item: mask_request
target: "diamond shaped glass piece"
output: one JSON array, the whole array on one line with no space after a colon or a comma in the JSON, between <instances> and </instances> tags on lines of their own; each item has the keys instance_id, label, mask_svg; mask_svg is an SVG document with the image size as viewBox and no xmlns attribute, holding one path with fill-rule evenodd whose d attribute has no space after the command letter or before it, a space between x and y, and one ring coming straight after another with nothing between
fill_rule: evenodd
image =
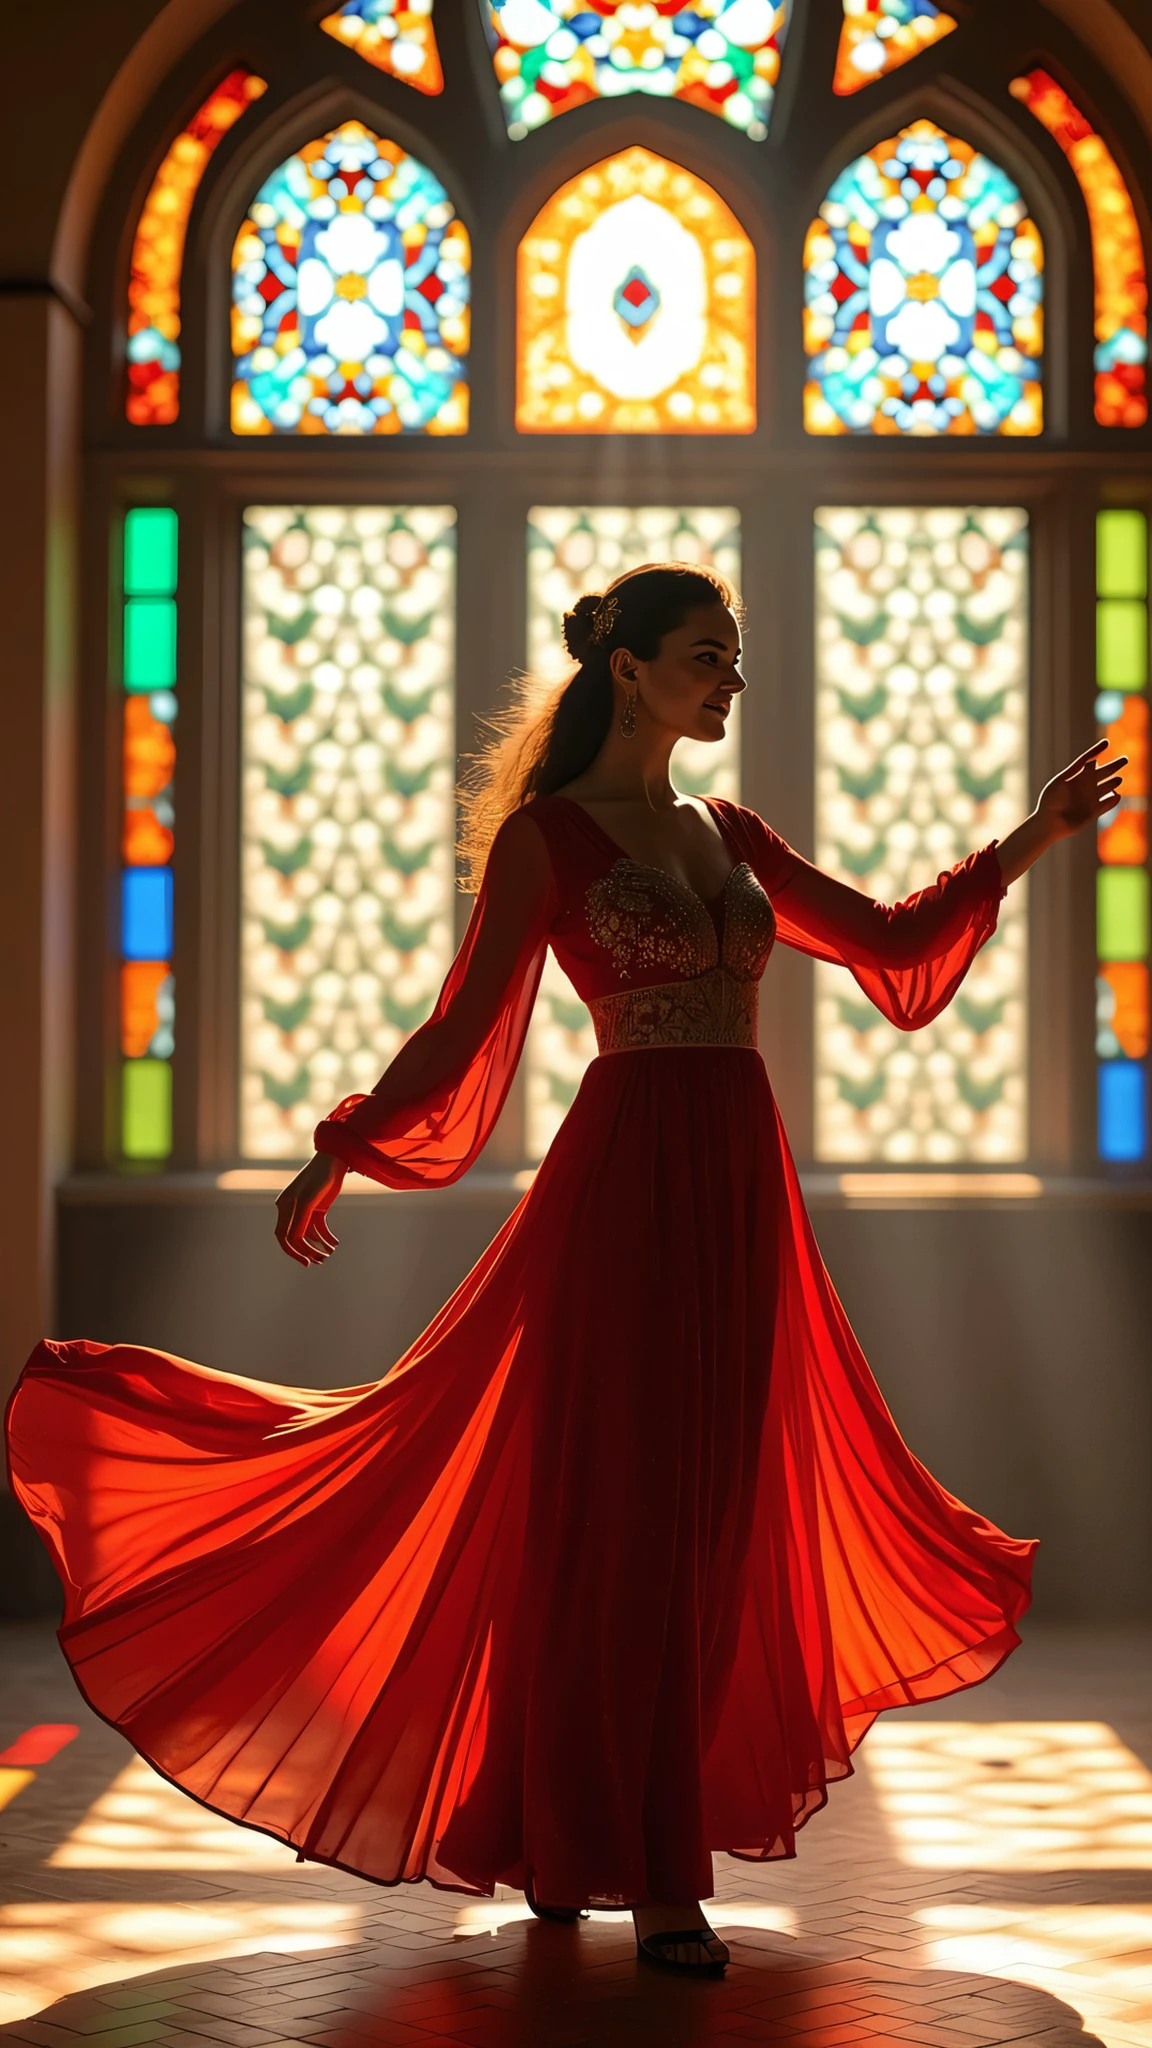
<instances>
[{"instance_id":1,"label":"diamond shaped glass piece","mask_svg":"<svg viewBox=\"0 0 1152 2048\"><path fill-rule=\"evenodd\" d=\"M638 266L633 266L615 293L613 301L614 309L633 329L638 329L650 320L661 303L659 292Z\"/></svg>"}]
</instances>

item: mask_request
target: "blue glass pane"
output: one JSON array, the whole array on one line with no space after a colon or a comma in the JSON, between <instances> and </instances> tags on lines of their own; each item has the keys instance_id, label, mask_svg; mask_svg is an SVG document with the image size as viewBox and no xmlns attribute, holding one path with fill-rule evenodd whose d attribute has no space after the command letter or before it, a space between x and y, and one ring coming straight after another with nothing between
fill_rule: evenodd
<instances>
[{"instance_id":1,"label":"blue glass pane","mask_svg":"<svg viewBox=\"0 0 1152 2048\"><path fill-rule=\"evenodd\" d=\"M129 868L122 873L122 926L121 947L123 959L161 961L171 959L173 943L173 877L171 868Z\"/></svg>"},{"instance_id":2,"label":"blue glass pane","mask_svg":"<svg viewBox=\"0 0 1152 2048\"><path fill-rule=\"evenodd\" d=\"M1114 1161L1141 1160L1146 1154L1146 1075L1144 1065L1136 1061L1118 1060L1101 1063L1098 1072L1098 1140L1101 1159Z\"/></svg>"}]
</instances>

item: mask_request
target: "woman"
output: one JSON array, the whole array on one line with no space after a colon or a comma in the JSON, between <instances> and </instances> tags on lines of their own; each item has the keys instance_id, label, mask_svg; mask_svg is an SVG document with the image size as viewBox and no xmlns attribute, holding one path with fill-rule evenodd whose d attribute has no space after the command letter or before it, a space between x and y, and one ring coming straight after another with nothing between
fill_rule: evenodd
<instances>
[{"instance_id":1,"label":"woman","mask_svg":"<svg viewBox=\"0 0 1152 2048\"><path fill-rule=\"evenodd\" d=\"M680 737L719 741L741 677L738 600L719 576L678 565L650 565L581 600L564 622L577 671L544 711L523 709L484 757L468 799L465 850L479 899L432 1016L403 1046L370 1096L349 1096L316 1128L316 1155L279 1197L277 1237L293 1260L319 1264L337 1245L327 1217L349 1168L394 1187L441 1187L467 1170L495 1124L520 1054L548 944L590 1006L600 1048L530 1189L433 1322L383 1378L335 1391L298 1391L220 1373L140 1347L45 1341L28 1362L8 1414L13 1485L50 1547L67 1591L60 1641L86 1699L168 1778L215 1810L384 1884L417 1880L475 1894L515 1885L542 1916L574 1919L589 1906L633 1910L640 1954L678 1970L722 1971L728 1953L703 1914L716 1849L755 1860L785 1856L879 1711L979 1682L1018 1644L1035 1544L1009 1538L942 1490L901 1442L820 1260L756 1038L756 992L775 939L845 967L889 1019L914 1030L944 1009L995 926L1002 894L1046 849L1113 803L1125 757L1101 764L1098 743L1047 785L1031 817L895 908L879 904L812 867L746 806L677 796L668 763Z\"/></svg>"}]
</instances>

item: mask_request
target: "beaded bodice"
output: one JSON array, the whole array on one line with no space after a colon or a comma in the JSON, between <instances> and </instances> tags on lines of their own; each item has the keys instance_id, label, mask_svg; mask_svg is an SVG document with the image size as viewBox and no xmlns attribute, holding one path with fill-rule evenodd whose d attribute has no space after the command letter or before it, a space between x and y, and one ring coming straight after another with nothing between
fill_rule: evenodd
<instances>
[{"instance_id":1,"label":"beaded bodice","mask_svg":"<svg viewBox=\"0 0 1152 2048\"><path fill-rule=\"evenodd\" d=\"M656 1045L756 1045L758 985L775 940L776 925L771 902L747 861L737 859L721 892L710 901L661 868L632 860L575 804L559 798L541 798L532 806L547 836L558 885L559 906L549 938L557 960L592 1013L600 1053Z\"/></svg>"}]
</instances>

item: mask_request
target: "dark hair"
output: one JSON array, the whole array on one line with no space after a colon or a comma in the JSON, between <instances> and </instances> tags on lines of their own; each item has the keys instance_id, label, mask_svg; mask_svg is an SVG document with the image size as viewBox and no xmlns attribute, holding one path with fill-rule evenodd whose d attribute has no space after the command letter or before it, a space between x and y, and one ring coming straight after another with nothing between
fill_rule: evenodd
<instances>
[{"instance_id":1,"label":"dark hair","mask_svg":"<svg viewBox=\"0 0 1152 2048\"><path fill-rule=\"evenodd\" d=\"M722 602L743 625L743 605L733 586L717 570L692 564L655 562L618 576L603 593L584 593L563 619L564 642L579 667L563 684L546 684L530 673L512 678L513 703L485 722L496 736L477 756L461 784L462 832L458 849L464 865L461 888L477 892L491 841L504 818L535 795L548 794L576 779L595 759L608 731L614 704L609 658L614 648L625 647L640 660L654 659L665 636L682 625L690 609L706 603Z\"/></svg>"}]
</instances>

